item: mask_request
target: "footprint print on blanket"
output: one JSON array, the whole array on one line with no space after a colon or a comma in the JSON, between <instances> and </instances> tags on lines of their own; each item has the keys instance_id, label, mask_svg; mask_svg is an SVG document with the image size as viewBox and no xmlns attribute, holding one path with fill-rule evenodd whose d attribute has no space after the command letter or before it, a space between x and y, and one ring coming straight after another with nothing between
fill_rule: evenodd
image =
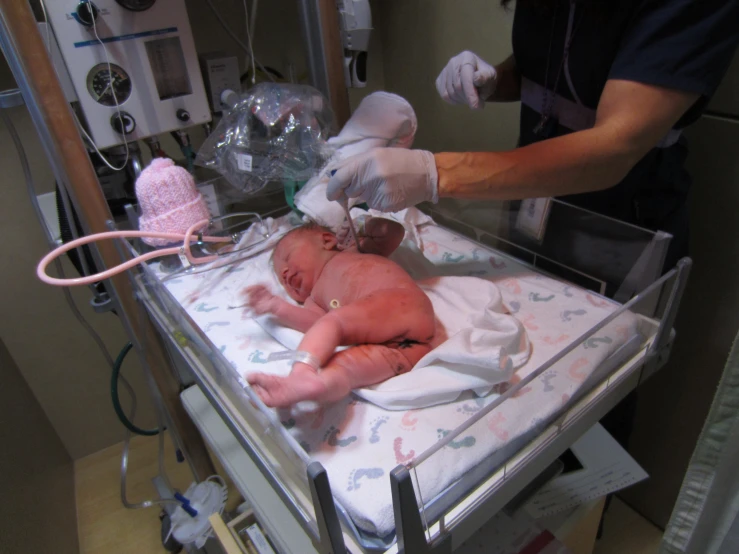
<instances>
[{"instance_id":1,"label":"footprint print on blanket","mask_svg":"<svg viewBox=\"0 0 739 554\"><path fill-rule=\"evenodd\" d=\"M204 332L207 333L215 327L222 327L229 326L231 322L223 321L213 321L215 322L211 322L207 323L203 329Z\"/></svg>"},{"instance_id":2,"label":"footprint print on blanket","mask_svg":"<svg viewBox=\"0 0 739 554\"><path fill-rule=\"evenodd\" d=\"M507 266L505 262L501 260L499 260L494 257L490 257L488 261L491 266L495 269L502 270L500 269L505 269Z\"/></svg>"},{"instance_id":3,"label":"footprint print on blanket","mask_svg":"<svg viewBox=\"0 0 739 554\"><path fill-rule=\"evenodd\" d=\"M562 321L567 322L572 321L572 315L581 316L587 314L587 311L582 309L578 309L572 311L566 310L560 314Z\"/></svg>"},{"instance_id":4,"label":"footprint print on blanket","mask_svg":"<svg viewBox=\"0 0 739 554\"><path fill-rule=\"evenodd\" d=\"M384 470L381 468L362 468L353 470L352 471L349 476L349 481L347 491L351 491L359 489L361 486L360 480L364 478L373 480L378 479L384 475Z\"/></svg>"},{"instance_id":5,"label":"footprint print on blanket","mask_svg":"<svg viewBox=\"0 0 739 554\"><path fill-rule=\"evenodd\" d=\"M460 440L452 440L446 445L454 449L467 448L474 446L476 444L476 440L474 436L469 435ZM451 431L442 429L437 429L438 439L441 439L448 435Z\"/></svg>"},{"instance_id":6,"label":"footprint print on blanket","mask_svg":"<svg viewBox=\"0 0 739 554\"><path fill-rule=\"evenodd\" d=\"M402 454L402 449L403 437L395 437L393 444L393 448L397 463L406 463L412 460L415 456L415 450L411 449L407 454Z\"/></svg>"},{"instance_id":7,"label":"footprint print on blanket","mask_svg":"<svg viewBox=\"0 0 739 554\"><path fill-rule=\"evenodd\" d=\"M532 331L537 331L539 328L537 324L531 323L537 318L532 314L527 314L519 319L526 329Z\"/></svg>"},{"instance_id":8,"label":"footprint print on blanket","mask_svg":"<svg viewBox=\"0 0 739 554\"><path fill-rule=\"evenodd\" d=\"M584 344L584 349L589 349L598 348L599 344L610 344L614 341L609 337L593 337L586 340Z\"/></svg>"},{"instance_id":9,"label":"footprint print on blanket","mask_svg":"<svg viewBox=\"0 0 739 554\"><path fill-rule=\"evenodd\" d=\"M472 259L475 261L480 261L480 257L479 254L480 252L484 252L482 249L478 248L474 248L471 253Z\"/></svg>"},{"instance_id":10,"label":"footprint print on blanket","mask_svg":"<svg viewBox=\"0 0 739 554\"><path fill-rule=\"evenodd\" d=\"M415 426L419 419L414 415L417 413L416 410L410 410L403 415L401 419L401 427L407 431L411 431L415 430Z\"/></svg>"},{"instance_id":11,"label":"footprint print on blanket","mask_svg":"<svg viewBox=\"0 0 739 554\"><path fill-rule=\"evenodd\" d=\"M521 294L522 290L520 285L518 281L513 278L502 280L501 285L508 289L512 293L517 295Z\"/></svg>"},{"instance_id":12,"label":"footprint print on blanket","mask_svg":"<svg viewBox=\"0 0 739 554\"><path fill-rule=\"evenodd\" d=\"M511 301L509 304L509 313L512 315L518 313L521 307L520 303L516 301Z\"/></svg>"},{"instance_id":13,"label":"footprint print on blanket","mask_svg":"<svg viewBox=\"0 0 739 554\"><path fill-rule=\"evenodd\" d=\"M587 295L586 293L586 300L592 305L596 307L601 308L607 307L610 305L609 302L605 301L606 300L599 299L588 293Z\"/></svg>"},{"instance_id":14,"label":"footprint print on blanket","mask_svg":"<svg viewBox=\"0 0 739 554\"><path fill-rule=\"evenodd\" d=\"M384 416L381 416L370 422L371 428L371 435L369 439L369 442L374 444L380 441L380 437L378 432L381 426L388 421L388 417Z\"/></svg>"},{"instance_id":15,"label":"footprint print on blanket","mask_svg":"<svg viewBox=\"0 0 739 554\"><path fill-rule=\"evenodd\" d=\"M568 373L571 378L577 382L581 382L584 381L588 374L580 370L589 366L589 362L587 358L578 358L572 365L569 369Z\"/></svg>"},{"instance_id":16,"label":"footprint print on blanket","mask_svg":"<svg viewBox=\"0 0 739 554\"><path fill-rule=\"evenodd\" d=\"M506 422L507 418L503 414L499 412L495 412L488 420L488 427L493 433L499 439L504 441L508 439L509 435L508 431L501 428L502 424Z\"/></svg>"},{"instance_id":17,"label":"footprint print on blanket","mask_svg":"<svg viewBox=\"0 0 739 554\"><path fill-rule=\"evenodd\" d=\"M251 341L251 337L248 335L240 335L236 337L239 341L241 341L238 346L239 351L240 350L246 350L250 345Z\"/></svg>"},{"instance_id":18,"label":"footprint print on blanket","mask_svg":"<svg viewBox=\"0 0 739 554\"><path fill-rule=\"evenodd\" d=\"M248 360L253 363L265 364L269 362L266 358L262 357L263 353L259 350L257 350L248 356Z\"/></svg>"},{"instance_id":19,"label":"footprint print on blanket","mask_svg":"<svg viewBox=\"0 0 739 554\"><path fill-rule=\"evenodd\" d=\"M324 437L324 442L327 442L330 446L335 447L344 447L348 446L357 440L357 436L351 436L347 438L341 439L337 437L340 432L340 430L333 426L328 428L328 429Z\"/></svg>"},{"instance_id":20,"label":"footprint print on blanket","mask_svg":"<svg viewBox=\"0 0 739 554\"><path fill-rule=\"evenodd\" d=\"M459 256L455 256L450 252L445 252L442 257L442 261L447 262L454 263L458 263L462 261L466 257L462 254L457 255Z\"/></svg>"},{"instance_id":21,"label":"footprint print on blanket","mask_svg":"<svg viewBox=\"0 0 739 554\"><path fill-rule=\"evenodd\" d=\"M558 337L554 338L550 336L543 337L542 341L549 345L553 346L565 341L569 339L569 335L561 335Z\"/></svg>"},{"instance_id":22,"label":"footprint print on blanket","mask_svg":"<svg viewBox=\"0 0 739 554\"><path fill-rule=\"evenodd\" d=\"M551 385L551 381L557 376L557 372L547 372L541 375L541 379L544 384L543 392L550 392L556 389Z\"/></svg>"},{"instance_id":23,"label":"footprint print on blanket","mask_svg":"<svg viewBox=\"0 0 739 554\"><path fill-rule=\"evenodd\" d=\"M548 302L555 298L554 294L544 297L542 296L538 293L533 292L529 294L529 299L533 302Z\"/></svg>"},{"instance_id":24,"label":"footprint print on blanket","mask_svg":"<svg viewBox=\"0 0 739 554\"><path fill-rule=\"evenodd\" d=\"M473 414L477 413L485 404L485 400L478 398L479 399L474 399L474 403L468 402L462 405L456 410L458 413ZM507 385L507 383L501 383L501 385Z\"/></svg>"},{"instance_id":25,"label":"footprint print on blanket","mask_svg":"<svg viewBox=\"0 0 739 554\"><path fill-rule=\"evenodd\" d=\"M211 306L207 303L205 302L201 302L194 307L195 311L205 313L209 313L213 311L218 310L218 306Z\"/></svg>"}]
</instances>

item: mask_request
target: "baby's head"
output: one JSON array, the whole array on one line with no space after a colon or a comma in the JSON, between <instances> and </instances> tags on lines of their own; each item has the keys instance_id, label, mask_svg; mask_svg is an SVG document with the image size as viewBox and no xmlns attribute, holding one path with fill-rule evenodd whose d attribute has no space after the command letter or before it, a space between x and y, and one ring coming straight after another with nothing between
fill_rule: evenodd
<instances>
[{"instance_id":1,"label":"baby's head","mask_svg":"<svg viewBox=\"0 0 739 554\"><path fill-rule=\"evenodd\" d=\"M274 271L280 282L291 298L302 303L308 298L324 266L336 253L337 240L335 235L328 229L313 223L308 223L289 232L277 243L272 259Z\"/></svg>"}]
</instances>

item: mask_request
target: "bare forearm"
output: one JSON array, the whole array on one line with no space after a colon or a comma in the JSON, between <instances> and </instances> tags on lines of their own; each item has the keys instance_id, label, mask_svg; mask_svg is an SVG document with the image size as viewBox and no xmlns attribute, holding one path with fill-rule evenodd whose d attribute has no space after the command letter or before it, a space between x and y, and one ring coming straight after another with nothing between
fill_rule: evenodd
<instances>
[{"instance_id":1,"label":"bare forearm","mask_svg":"<svg viewBox=\"0 0 739 554\"><path fill-rule=\"evenodd\" d=\"M521 77L516 65L515 57L511 54L506 60L495 66L496 72L496 85L494 93L484 100L491 102L512 102L520 100L521 90Z\"/></svg>"},{"instance_id":2,"label":"bare forearm","mask_svg":"<svg viewBox=\"0 0 739 554\"><path fill-rule=\"evenodd\" d=\"M619 183L639 160L665 136L679 118L699 98L697 94L624 80L609 80L599 102L595 124L593 128L536 143L507 152L475 153L441 153L435 155L440 196L504 200L583 193L606 189Z\"/></svg>"},{"instance_id":3,"label":"bare forearm","mask_svg":"<svg viewBox=\"0 0 739 554\"><path fill-rule=\"evenodd\" d=\"M617 184L626 174L641 155L632 148L617 148L602 131L590 129L537 143L506 152L456 153L440 153L435 155L439 178L439 195L467 198L510 200L531 197L556 196L601 190Z\"/></svg>"},{"instance_id":4,"label":"bare forearm","mask_svg":"<svg viewBox=\"0 0 739 554\"><path fill-rule=\"evenodd\" d=\"M272 313L281 325L291 328L304 333L308 331L322 315L318 312L290 304L279 298L279 302Z\"/></svg>"}]
</instances>

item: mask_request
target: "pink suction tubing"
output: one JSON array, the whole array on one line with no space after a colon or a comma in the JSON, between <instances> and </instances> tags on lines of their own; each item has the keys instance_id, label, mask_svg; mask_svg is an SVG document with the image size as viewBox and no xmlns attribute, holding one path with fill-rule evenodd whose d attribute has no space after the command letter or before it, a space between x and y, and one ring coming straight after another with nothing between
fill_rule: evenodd
<instances>
[{"instance_id":1,"label":"pink suction tubing","mask_svg":"<svg viewBox=\"0 0 739 554\"><path fill-rule=\"evenodd\" d=\"M190 246L195 230L208 224L210 220L201 220L190 227L185 234L157 232L135 231L112 231L81 237L57 248L50 252L42 258L37 267L37 277L44 283L55 286L75 286L92 284L112 277L148 260L169 255L177 255L184 249L184 254L191 263L196 264L207 263L214 260L218 256L194 257L191 252ZM77 247L98 241L117 238L148 238L167 239L173 241L183 241L182 245L157 250L141 255L112 268L90 276L76 278L62 279L49 276L46 272L48 265L59 256ZM203 236L201 241L210 242L225 242L224 237L215 237Z\"/></svg>"}]
</instances>

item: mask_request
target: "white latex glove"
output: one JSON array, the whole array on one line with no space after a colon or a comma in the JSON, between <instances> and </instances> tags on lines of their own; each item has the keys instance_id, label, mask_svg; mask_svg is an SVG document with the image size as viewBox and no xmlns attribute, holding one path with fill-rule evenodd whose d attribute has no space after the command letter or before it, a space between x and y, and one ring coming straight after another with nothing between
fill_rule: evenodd
<instances>
[{"instance_id":1,"label":"white latex glove","mask_svg":"<svg viewBox=\"0 0 739 554\"><path fill-rule=\"evenodd\" d=\"M367 203L370 208L384 212L396 212L425 201L438 202L438 175L433 154L427 151L387 147L374 149L345 160L328 182L326 195L329 201L336 201L345 198L358 198Z\"/></svg>"},{"instance_id":2,"label":"white latex glove","mask_svg":"<svg viewBox=\"0 0 739 554\"><path fill-rule=\"evenodd\" d=\"M495 68L471 52L465 51L450 59L437 78L436 83L436 88L442 99L451 104L465 104L474 109L483 109L486 100L494 93L497 82L497 74Z\"/></svg>"}]
</instances>

